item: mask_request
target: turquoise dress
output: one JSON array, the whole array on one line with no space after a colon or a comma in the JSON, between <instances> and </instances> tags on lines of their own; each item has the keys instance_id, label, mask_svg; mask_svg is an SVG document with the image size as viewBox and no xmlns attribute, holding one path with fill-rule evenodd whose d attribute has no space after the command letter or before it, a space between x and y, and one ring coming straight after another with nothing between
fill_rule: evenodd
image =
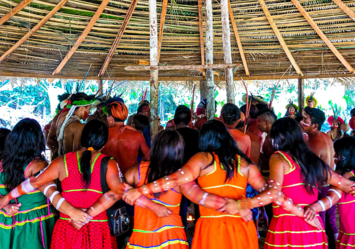
<instances>
[{"instance_id":1,"label":"turquoise dress","mask_svg":"<svg viewBox=\"0 0 355 249\"><path fill-rule=\"evenodd\" d=\"M20 203L22 204L17 214L13 217L8 215L3 208L0 211L0 236L1 240L0 245L0 249L24 249L28 248L35 249L50 248L53 229L55 224L54 209L49 203L48 199L38 189L32 192L22 196L10 202L11 204ZM0 194L5 196L8 192L4 184L5 177L0 164ZM27 167L24 167L23 170L26 171Z\"/></svg>"}]
</instances>

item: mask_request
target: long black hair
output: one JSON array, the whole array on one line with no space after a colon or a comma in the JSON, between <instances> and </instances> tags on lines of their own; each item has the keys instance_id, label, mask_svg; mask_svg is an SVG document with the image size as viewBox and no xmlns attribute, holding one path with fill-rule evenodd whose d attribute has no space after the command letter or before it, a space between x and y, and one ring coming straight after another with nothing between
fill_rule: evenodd
<instances>
[{"instance_id":1,"label":"long black hair","mask_svg":"<svg viewBox=\"0 0 355 249\"><path fill-rule=\"evenodd\" d=\"M353 170L355 170L355 138L353 137L345 137L335 141L334 146L335 151L338 158L337 167L337 171L340 170L342 175Z\"/></svg>"},{"instance_id":2,"label":"long black hair","mask_svg":"<svg viewBox=\"0 0 355 249\"><path fill-rule=\"evenodd\" d=\"M200 151L209 153L213 156L213 151L219 158L220 162L225 168L227 173L226 177L226 181L234 176L234 174L236 167L236 163L238 162L237 155L238 155L249 163L252 163L250 159L239 149L236 142L229 132L226 127L222 122L216 120L212 120L205 123L202 127L200 134ZM214 162L214 156L212 162L207 166L211 166Z\"/></svg>"},{"instance_id":3,"label":"long black hair","mask_svg":"<svg viewBox=\"0 0 355 249\"><path fill-rule=\"evenodd\" d=\"M296 121L291 118L282 118L274 122L270 132L270 135L273 140L273 144L275 149L289 153L298 163L301 169L301 173L303 177L306 189L309 194L313 194L313 187L319 188L327 184L330 173L330 167L322 160L315 154L310 150L304 141L303 135L301 130L299 126Z\"/></svg>"},{"instance_id":4,"label":"long black hair","mask_svg":"<svg viewBox=\"0 0 355 249\"><path fill-rule=\"evenodd\" d=\"M2 159L2 155L5 147L3 146L5 146L5 142L6 138L11 131L8 129L4 128L0 128L0 160Z\"/></svg>"},{"instance_id":5,"label":"long black hair","mask_svg":"<svg viewBox=\"0 0 355 249\"><path fill-rule=\"evenodd\" d=\"M45 150L45 140L40 126L38 122L33 119L25 118L18 122L10 133L7 137L5 141L4 150L2 157L3 158L2 165L5 179L4 180L7 192L11 190L16 187L25 180L24 173L24 167L35 159L39 161L45 161L43 154Z\"/></svg>"},{"instance_id":6,"label":"long black hair","mask_svg":"<svg viewBox=\"0 0 355 249\"><path fill-rule=\"evenodd\" d=\"M84 126L81 137L81 146L87 148L83 153L80 159L81 170L83 174L83 178L85 182L87 188L91 182L91 163L92 151L87 149L91 147L95 150L101 150L108 140L108 128L102 121L96 120L90 121Z\"/></svg>"},{"instance_id":7,"label":"long black hair","mask_svg":"<svg viewBox=\"0 0 355 249\"><path fill-rule=\"evenodd\" d=\"M183 140L178 132L174 130L166 130L160 132L155 136L150 153L150 164L147 173L146 178L146 182L152 182L165 176L171 174L179 169L183 166L184 150L184 144ZM158 199L161 193L155 193L154 197Z\"/></svg>"}]
</instances>

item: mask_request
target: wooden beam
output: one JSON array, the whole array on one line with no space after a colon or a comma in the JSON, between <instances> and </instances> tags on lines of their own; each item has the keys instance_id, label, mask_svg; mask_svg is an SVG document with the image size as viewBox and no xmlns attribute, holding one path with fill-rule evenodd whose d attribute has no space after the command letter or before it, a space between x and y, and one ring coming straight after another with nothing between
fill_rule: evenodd
<instances>
[{"instance_id":1,"label":"wooden beam","mask_svg":"<svg viewBox=\"0 0 355 249\"><path fill-rule=\"evenodd\" d=\"M102 90L103 86L103 81L104 80L100 79L96 81L98 85L99 91L99 95L102 95L103 93L103 88Z\"/></svg>"},{"instance_id":2,"label":"wooden beam","mask_svg":"<svg viewBox=\"0 0 355 249\"><path fill-rule=\"evenodd\" d=\"M21 2L10 11L6 14L0 18L0 26L24 8L30 3L34 0L24 0Z\"/></svg>"},{"instance_id":3,"label":"wooden beam","mask_svg":"<svg viewBox=\"0 0 355 249\"><path fill-rule=\"evenodd\" d=\"M187 70L196 69L194 70L201 69L222 69L239 67L241 65L239 64L209 64L207 65L183 65L163 66L129 66L125 67L125 70L130 71L139 71L158 70ZM212 73L213 75L213 70Z\"/></svg>"},{"instance_id":4,"label":"wooden beam","mask_svg":"<svg viewBox=\"0 0 355 249\"><path fill-rule=\"evenodd\" d=\"M265 0L258 0L261 7L267 19L282 47L287 56L297 73L297 74L302 75L303 75L302 72L299 67L288 48L282 36L273 19L264 1Z\"/></svg>"},{"instance_id":5,"label":"wooden beam","mask_svg":"<svg viewBox=\"0 0 355 249\"><path fill-rule=\"evenodd\" d=\"M33 34L39 30L42 26L44 24L59 10L61 9L61 7L69 0L61 0L42 20L35 26L24 36L15 44L6 52L0 57L0 63L2 62L13 52L27 40Z\"/></svg>"},{"instance_id":6,"label":"wooden beam","mask_svg":"<svg viewBox=\"0 0 355 249\"><path fill-rule=\"evenodd\" d=\"M10 77L29 78L52 79L73 79L82 80L85 74L81 75L76 74L74 75L51 75L31 73L10 72L4 71L0 71L0 77ZM163 76L159 78L159 81L167 81L165 82L174 81L178 82L193 81L201 81L205 78L201 76ZM305 75L301 77L304 79L313 79L346 78L355 78L355 74L351 74L315 74ZM117 81L121 81L125 80L130 81L149 81L151 77L147 76L113 76ZM281 75L273 75L253 76L249 76L248 80L280 80ZM222 82L222 84L225 79L224 76L215 77L215 82ZM97 76L88 76L85 80L98 80L101 78ZM297 75L291 75L286 78L289 79L297 79L300 77ZM102 80L112 80L112 76L110 77L102 77ZM234 73L234 77L245 77L245 75L235 74Z\"/></svg>"},{"instance_id":7,"label":"wooden beam","mask_svg":"<svg viewBox=\"0 0 355 249\"><path fill-rule=\"evenodd\" d=\"M304 17L307 21L312 27L329 48L344 66L352 73L354 73L354 69L353 68L345 59L339 52L325 35L320 29L318 26L310 16L299 2L298 0L291 0L293 3Z\"/></svg>"},{"instance_id":8,"label":"wooden beam","mask_svg":"<svg viewBox=\"0 0 355 249\"><path fill-rule=\"evenodd\" d=\"M137 60L136 63L138 65L145 65L149 66L150 64L150 62L149 61L141 60Z\"/></svg>"},{"instance_id":9,"label":"wooden beam","mask_svg":"<svg viewBox=\"0 0 355 249\"><path fill-rule=\"evenodd\" d=\"M84 30L69 51L61 62L52 74L53 75L59 74L63 68L78 48L85 39L87 35L88 35L92 28L95 24L106 7L110 0L103 0L100 5L99 7Z\"/></svg>"},{"instance_id":10,"label":"wooden beam","mask_svg":"<svg viewBox=\"0 0 355 249\"><path fill-rule=\"evenodd\" d=\"M158 118L159 102L159 91L158 70L154 69L150 69L150 100L151 119L150 121L151 135L152 141L159 130ZM157 25L157 9L156 0L149 0L149 16L150 38L150 65L153 67L158 65L158 48Z\"/></svg>"},{"instance_id":11,"label":"wooden beam","mask_svg":"<svg viewBox=\"0 0 355 249\"><path fill-rule=\"evenodd\" d=\"M304 100L304 81L302 77L300 76L299 75L298 82L298 101L299 111L302 115L302 109L303 111L305 101Z\"/></svg>"},{"instance_id":12,"label":"wooden beam","mask_svg":"<svg viewBox=\"0 0 355 249\"><path fill-rule=\"evenodd\" d=\"M207 86L206 81L200 81L200 100L206 99L207 97Z\"/></svg>"},{"instance_id":13,"label":"wooden beam","mask_svg":"<svg viewBox=\"0 0 355 249\"><path fill-rule=\"evenodd\" d=\"M163 2L161 16L159 28L158 45L158 64L160 60L161 48L162 44L163 32L165 21L167 9L168 0L163 0Z\"/></svg>"},{"instance_id":14,"label":"wooden beam","mask_svg":"<svg viewBox=\"0 0 355 249\"><path fill-rule=\"evenodd\" d=\"M246 58L245 57L244 52L241 41L236 24L234 17L234 15L231 6L230 1L228 1L229 12L229 16L231 21L234 32L238 47L243 64L245 72L247 76L250 76L249 70L247 64Z\"/></svg>"},{"instance_id":15,"label":"wooden beam","mask_svg":"<svg viewBox=\"0 0 355 249\"><path fill-rule=\"evenodd\" d=\"M106 58L102 66L98 75L99 76L103 76L116 50L119 43L132 16L137 4L138 0L132 0L125 17L119 30Z\"/></svg>"},{"instance_id":16,"label":"wooden beam","mask_svg":"<svg viewBox=\"0 0 355 249\"><path fill-rule=\"evenodd\" d=\"M206 65L209 66L213 65L213 13L212 0L205 0L206 20L206 51L205 49L206 55ZM212 121L215 117L215 89L213 69L212 68L210 69L206 69L206 74L207 96L207 119Z\"/></svg>"},{"instance_id":17,"label":"wooden beam","mask_svg":"<svg viewBox=\"0 0 355 249\"><path fill-rule=\"evenodd\" d=\"M355 13L340 0L333 0L334 3L338 5L338 7L342 9L345 13L349 15L349 17L355 21Z\"/></svg>"},{"instance_id":18,"label":"wooden beam","mask_svg":"<svg viewBox=\"0 0 355 249\"><path fill-rule=\"evenodd\" d=\"M224 62L227 64L231 64L232 62L231 48L230 35L230 23L228 6L229 0L221 0L221 12L222 32L223 52L224 58ZM226 68L225 70L226 86L226 97L227 103L231 103L234 104L235 102L234 86L233 75L233 69L231 68Z\"/></svg>"},{"instance_id":19,"label":"wooden beam","mask_svg":"<svg viewBox=\"0 0 355 249\"><path fill-rule=\"evenodd\" d=\"M204 41L203 24L203 15L202 4L202 0L198 0L198 4L199 18L199 25L200 43L201 61L201 65L205 65L204 46Z\"/></svg>"}]
</instances>

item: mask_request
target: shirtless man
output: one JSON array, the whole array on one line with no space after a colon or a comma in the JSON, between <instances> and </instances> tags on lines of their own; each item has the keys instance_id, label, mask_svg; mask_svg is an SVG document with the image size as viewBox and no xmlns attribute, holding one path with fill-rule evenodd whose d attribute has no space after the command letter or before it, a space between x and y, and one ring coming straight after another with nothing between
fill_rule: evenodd
<instances>
[{"instance_id":1,"label":"shirtless man","mask_svg":"<svg viewBox=\"0 0 355 249\"><path fill-rule=\"evenodd\" d=\"M101 97L94 102L92 106L92 109L96 110L93 114L88 117L87 122L88 122L95 119L97 120L101 120L104 115L105 115L103 111L103 107L105 103L105 97Z\"/></svg>"},{"instance_id":2,"label":"shirtless man","mask_svg":"<svg viewBox=\"0 0 355 249\"><path fill-rule=\"evenodd\" d=\"M58 155L58 143L56 135L57 125L57 121L62 112L66 112L69 110L64 110L67 102L68 102L67 99L70 95L68 93L57 96L60 103L59 106L59 111L53 119L51 123L51 124L47 138L46 143L48 147L51 151L52 155L52 160L54 160Z\"/></svg>"},{"instance_id":3,"label":"shirtless man","mask_svg":"<svg viewBox=\"0 0 355 249\"><path fill-rule=\"evenodd\" d=\"M320 131L323 124L325 120L325 115L323 111L309 107L305 107L302 113L303 119L300 123L302 129L308 136L308 140L306 143L310 150L314 153L319 157L333 169L334 169L334 153L333 143L330 137L326 134ZM321 212L320 215L323 220L326 230L328 236L329 248L335 248L335 244L338 234L337 226L336 225L335 206L325 212ZM325 186L327 187L322 188L319 194L319 199L320 199L326 196L328 191L329 186Z\"/></svg>"},{"instance_id":4,"label":"shirtless man","mask_svg":"<svg viewBox=\"0 0 355 249\"><path fill-rule=\"evenodd\" d=\"M80 120L86 120L89 116L91 105L92 96L89 96L84 93L78 93L72 95L70 99L70 111L63 113L58 117L56 134L57 138L59 144L58 151L59 156L69 152L77 151L81 149L81 134L85 124L81 124Z\"/></svg>"},{"instance_id":5,"label":"shirtless man","mask_svg":"<svg viewBox=\"0 0 355 249\"><path fill-rule=\"evenodd\" d=\"M258 123L258 127L261 132L263 132L263 141L261 144L261 160L260 164L261 172L262 172L264 176L268 176L269 172L269 162L271 155L273 155L275 151L273 147L271 137L270 139L270 134L271 128L273 124L277 119L277 118L273 111L269 109L264 109L258 113L258 118L257 116Z\"/></svg>"},{"instance_id":6,"label":"shirtless man","mask_svg":"<svg viewBox=\"0 0 355 249\"><path fill-rule=\"evenodd\" d=\"M150 159L149 149L145 141L143 136L140 132L126 129L122 132L119 130L124 126L124 122L127 118L128 114L128 110L126 106L121 102L115 102L106 106L107 114L107 118L109 126L109 136L108 141L105 146L102 152L107 155L115 158L118 163L123 174L133 165L137 162L138 155L140 154L148 160Z\"/></svg>"},{"instance_id":7,"label":"shirtless man","mask_svg":"<svg viewBox=\"0 0 355 249\"><path fill-rule=\"evenodd\" d=\"M237 143L238 148L245 154L249 157L250 157L251 147L251 142L250 137L242 132L235 128L237 125L241 120L241 112L239 108L235 105L230 103L226 103L223 107L221 111L221 115L220 119L225 125L234 139Z\"/></svg>"}]
</instances>

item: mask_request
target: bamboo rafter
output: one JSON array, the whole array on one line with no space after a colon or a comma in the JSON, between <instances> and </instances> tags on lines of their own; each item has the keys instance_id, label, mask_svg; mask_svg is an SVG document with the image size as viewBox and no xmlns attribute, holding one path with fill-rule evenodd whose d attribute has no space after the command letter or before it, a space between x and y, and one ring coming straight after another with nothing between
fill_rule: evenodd
<instances>
[{"instance_id":1,"label":"bamboo rafter","mask_svg":"<svg viewBox=\"0 0 355 249\"><path fill-rule=\"evenodd\" d=\"M202 4L202 0L198 0L198 4L199 22L199 34L200 42L201 60L201 65L204 65L205 63L205 57L204 52L205 54L204 47L204 41L203 24L203 15Z\"/></svg>"},{"instance_id":2,"label":"bamboo rafter","mask_svg":"<svg viewBox=\"0 0 355 249\"><path fill-rule=\"evenodd\" d=\"M69 0L61 0L43 19L24 36L14 45L0 57L0 63L1 63L13 52L26 41L29 37L40 29L56 12L62 8L62 6Z\"/></svg>"},{"instance_id":3,"label":"bamboo rafter","mask_svg":"<svg viewBox=\"0 0 355 249\"><path fill-rule=\"evenodd\" d=\"M99 18L102 13L105 9L110 0L103 0L100 5L95 14L91 19L89 23L82 33L71 48L69 52L67 53L65 57L58 66L52 74L53 75L59 74L60 72L75 52L80 45L85 39Z\"/></svg>"},{"instance_id":4,"label":"bamboo rafter","mask_svg":"<svg viewBox=\"0 0 355 249\"><path fill-rule=\"evenodd\" d=\"M19 4L6 14L0 18L0 26L4 23L9 19L15 15L29 4L34 0L23 0L23 1L19 3Z\"/></svg>"},{"instance_id":5,"label":"bamboo rafter","mask_svg":"<svg viewBox=\"0 0 355 249\"><path fill-rule=\"evenodd\" d=\"M162 9L160 23L159 27L158 44L158 64L160 60L160 58L161 50L163 34L164 27L166 15L167 9L168 0L163 0L163 4Z\"/></svg>"},{"instance_id":6,"label":"bamboo rafter","mask_svg":"<svg viewBox=\"0 0 355 249\"><path fill-rule=\"evenodd\" d=\"M258 0L261 7L267 19L282 47L288 58L298 74L302 76L302 72L297 63L292 55L283 38L271 15L264 1L265 0Z\"/></svg>"},{"instance_id":7,"label":"bamboo rafter","mask_svg":"<svg viewBox=\"0 0 355 249\"><path fill-rule=\"evenodd\" d=\"M339 52L318 26L307 12L302 6L299 2L298 0L291 0L292 2L297 8L307 21L321 38L325 43L328 47L347 69L352 73L354 73L354 69L353 68L347 61Z\"/></svg>"},{"instance_id":8,"label":"bamboo rafter","mask_svg":"<svg viewBox=\"0 0 355 249\"><path fill-rule=\"evenodd\" d=\"M98 75L99 77L104 75L105 72L111 60L124 33L130 20L137 5L138 1L139 0L132 0L124 20L116 37L105 60L103 65L102 66Z\"/></svg>"},{"instance_id":9,"label":"bamboo rafter","mask_svg":"<svg viewBox=\"0 0 355 249\"><path fill-rule=\"evenodd\" d=\"M140 71L159 70L189 70L194 69L192 70L205 69L218 69L235 68L240 66L240 64L210 64L206 65L186 65L166 66L153 66L155 65L149 66L129 66L125 67L125 70L130 71Z\"/></svg>"},{"instance_id":10,"label":"bamboo rafter","mask_svg":"<svg viewBox=\"0 0 355 249\"><path fill-rule=\"evenodd\" d=\"M229 16L230 16L231 21L233 29L237 43L239 51L243 64L245 70L246 76L250 76L250 75L246 59L245 58L244 52L241 41L236 24L234 17L234 14L231 7L230 1L228 1Z\"/></svg>"},{"instance_id":11,"label":"bamboo rafter","mask_svg":"<svg viewBox=\"0 0 355 249\"><path fill-rule=\"evenodd\" d=\"M333 0L333 2L337 4L339 8L340 8L346 13L347 13L350 18L355 21L355 13L340 0Z\"/></svg>"}]
</instances>

